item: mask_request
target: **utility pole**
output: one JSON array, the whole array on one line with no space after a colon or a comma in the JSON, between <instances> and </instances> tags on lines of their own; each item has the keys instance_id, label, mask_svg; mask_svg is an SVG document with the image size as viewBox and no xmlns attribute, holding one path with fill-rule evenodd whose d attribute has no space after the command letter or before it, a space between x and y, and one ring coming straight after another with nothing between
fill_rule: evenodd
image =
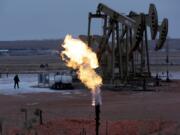
<instances>
[{"instance_id":1,"label":"utility pole","mask_svg":"<svg viewBox=\"0 0 180 135\"><path fill-rule=\"evenodd\" d=\"M167 69L166 74L167 74L166 81L169 82L170 81L169 76L169 40L170 38L168 36L166 43L166 64L167 68L166 71Z\"/></svg>"}]
</instances>

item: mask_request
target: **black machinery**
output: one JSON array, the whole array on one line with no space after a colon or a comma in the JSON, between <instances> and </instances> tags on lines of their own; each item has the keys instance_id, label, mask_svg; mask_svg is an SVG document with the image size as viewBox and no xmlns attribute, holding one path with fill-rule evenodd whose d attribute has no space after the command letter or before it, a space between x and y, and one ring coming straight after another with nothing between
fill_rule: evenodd
<instances>
[{"instance_id":1,"label":"black machinery","mask_svg":"<svg viewBox=\"0 0 180 135\"><path fill-rule=\"evenodd\" d=\"M93 51L96 51L100 65L103 78L103 81L109 83L113 84L128 83L135 79L142 80L146 79L151 78L151 75L149 59L149 47L147 27L151 28L150 29L151 35L151 39L155 41L158 31L159 33L159 39L158 39L155 47L154 47L156 51L160 50L163 46L165 42L167 36L168 30L168 19L164 19L161 25L158 25L158 17L156 8L154 4L150 4L148 15L143 13L138 14L132 11L127 15L122 14L115 11L104 4L100 3L97 8L96 13L89 13L88 26L88 36L80 36L80 38L87 42L91 48L97 48ZM103 20L102 35L94 36L91 32L91 23L93 18ZM98 45L94 43L97 41Z\"/></svg>"}]
</instances>

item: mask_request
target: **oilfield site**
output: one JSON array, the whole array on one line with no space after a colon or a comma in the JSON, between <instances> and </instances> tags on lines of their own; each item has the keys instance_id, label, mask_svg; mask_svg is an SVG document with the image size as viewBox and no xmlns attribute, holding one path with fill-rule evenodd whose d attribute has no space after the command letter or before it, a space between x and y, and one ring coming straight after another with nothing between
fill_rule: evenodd
<instances>
[{"instance_id":1,"label":"oilfield site","mask_svg":"<svg viewBox=\"0 0 180 135\"><path fill-rule=\"evenodd\" d=\"M169 18L160 14L161 6L151 3L146 6L146 10L142 12L131 10L127 13L107 4L99 3L91 8L86 15L86 25L81 27L86 30L87 35L79 32L77 36L66 34L58 39L54 38L38 40L34 39L26 40L0 40L0 135L180 135L180 45L180 38L173 38L169 32L171 30ZM94 27L98 22L98 26ZM70 30L65 33L70 33ZM80 27L73 24L76 27Z\"/></svg>"}]
</instances>

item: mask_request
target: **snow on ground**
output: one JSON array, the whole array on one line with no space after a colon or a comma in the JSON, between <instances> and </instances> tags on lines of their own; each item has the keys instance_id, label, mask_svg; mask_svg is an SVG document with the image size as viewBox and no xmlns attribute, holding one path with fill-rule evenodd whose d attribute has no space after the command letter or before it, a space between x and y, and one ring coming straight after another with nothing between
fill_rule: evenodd
<instances>
[{"instance_id":1,"label":"snow on ground","mask_svg":"<svg viewBox=\"0 0 180 135\"><path fill-rule=\"evenodd\" d=\"M36 74L19 74L20 83L19 84L20 88L18 89L14 89L14 82L13 77L14 79L14 74L8 75L8 78L6 74L2 74L0 80L0 94L7 95L16 95L20 94L35 93L42 93L42 92L46 93L59 92L65 95L75 93L73 94L78 94L81 92L78 90L74 91L68 90L62 90L60 91L52 90L48 88L35 88L32 86L37 86L38 84L38 75ZM53 75L50 76L51 82L53 79Z\"/></svg>"},{"instance_id":2,"label":"snow on ground","mask_svg":"<svg viewBox=\"0 0 180 135\"><path fill-rule=\"evenodd\" d=\"M38 75L36 74L19 74L20 82L20 88L18 89L14 89L14 82L13 77L14 79L14 74L8 75L8 78L6 74L2 74L0 78L0 94L7 95L16 95L20 94L37 93L51 93L56 92L60 93L64 95L75 94L81 94L82 91L80 90L62 90L58 91L56 90L52 90L48 88L44 88L32 87L38 85ZM170 79L180 79L180 72L170 72ZM166 74L165 72L163 73L158 73L158 74L162 79L166 79ZM54 78L53 74L50 74L50 79L52 82ZM153 76L157 75L155 74L157 73L152 73Z\"/></svg>"},{"instance_id":3,"label":"snow on ground","mask_svg":"<svg viewBox=\"0 0 180 135\"><path fill-rule=\"evenodd\" d=\"M172 80L180 80L180 72L171 72L170 70L169 75L169 79ZM158 75L161 79L166 80L167 76L167 73L165 72L158 72ZM155 73L152 73L152 76L156 76L157 73L153 72Z\"/></svg>"}]
</instances>

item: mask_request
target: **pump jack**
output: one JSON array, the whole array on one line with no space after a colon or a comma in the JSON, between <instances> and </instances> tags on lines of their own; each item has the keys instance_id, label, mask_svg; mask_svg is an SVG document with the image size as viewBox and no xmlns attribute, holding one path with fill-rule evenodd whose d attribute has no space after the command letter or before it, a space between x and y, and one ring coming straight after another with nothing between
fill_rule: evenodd
<instances>
[{"instance_id":1,"label":"pump jack","mask_svg":"<svg viewBox=\"0 0 180 135\"><path fill-rule=\"evenodd\" d=\"M86 38L88 45L93 48L93 44L95 37L91 33L91 25L92 19L97 18L103 20L103 34L98 37L98 41L99 47L94 51L96 51L102 72L103 80L108 83L115 84L115 82L122 83L127 83L136 78L141 79L145 77L150 78L151 76L150 66L149 59L148 38L147 31L147 27L150 27L151 34L151 38L155 41L158 30L159 32L159 39L156 45L155 50L160 50L163 46L164 42L165 42L168 31L168 20L165 18L160 26L158 24L158 17L156 8L154 4L150 4L148 15L143 13L138 14L132 11L127 16L116 11L101 3L97 7L96 13L89 13L88 22L88 34ZM82 38L82 36L79 37Z\"/></svg>"}]
</instances>

